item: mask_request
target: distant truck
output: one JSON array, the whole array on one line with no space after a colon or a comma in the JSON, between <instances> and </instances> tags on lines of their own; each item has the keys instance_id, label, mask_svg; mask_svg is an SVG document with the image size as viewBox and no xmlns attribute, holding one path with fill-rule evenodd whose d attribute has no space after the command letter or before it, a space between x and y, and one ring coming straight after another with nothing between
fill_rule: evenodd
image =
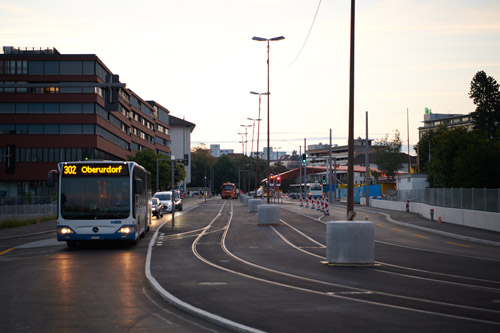
<instances>
[{"instance_id":1,"label":"distant truck","mask_svg":"<svg viewBox=\"0 0 500 333\"><path fill-rule=\"evenodd\" d=\"M236 199L238 196L237 189L236 191L236 186L234 183L226 182L221 186L221 198L224 199Z\"/></svg>"}]
</instances>

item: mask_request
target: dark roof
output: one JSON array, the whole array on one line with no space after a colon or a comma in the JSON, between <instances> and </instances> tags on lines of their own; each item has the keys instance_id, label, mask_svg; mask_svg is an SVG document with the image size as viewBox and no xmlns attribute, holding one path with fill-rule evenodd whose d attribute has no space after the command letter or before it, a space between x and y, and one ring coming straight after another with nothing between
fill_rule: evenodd
<instances>
[{"instance_id":1,"label":"dark roof","mask_svg":"<svg viewBox=\"0 0 500 333\"><path fill-rule=\"evenodd\" d=\"M193 131L196 125L183 119L178 118L174 116L170 115L169 118L169 125L172 126L184 126L191 127L191 132Z\"/></svg>"}]
</instances>

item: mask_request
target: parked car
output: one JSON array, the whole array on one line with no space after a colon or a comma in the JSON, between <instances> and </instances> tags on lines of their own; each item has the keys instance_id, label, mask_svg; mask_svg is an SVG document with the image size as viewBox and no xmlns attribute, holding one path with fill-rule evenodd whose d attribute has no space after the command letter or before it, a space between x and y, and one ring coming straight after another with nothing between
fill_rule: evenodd
<instances>
[{"instance_id":1,"label":"parked car","mask_svg":"<svg viewBox=\"0 0 500 333\"><path fill-rule=\"evenodd\" d=\"M163 217L163 209L162 211L163 206L161 202L158 198L152 198L150 201L151 204L152 216L156 216L157 219L159 219Z\"/></svg>"},{"instance_id":2,"label":"parked car","mask_svg":"<svg viewBox=\"0 0 500 333\"><path fill-rule=\"evenodd\" d=\"M154 198L158 198L160 201L162 205L162 212L164 213L168 212L172 212L172 192L170 191L165 191L163 192L157 192L154 194ZM180 195L180 191L175 191L174 199L175 209L176 210L182 211L183 207L182 199Z\"/></svg>"}]
</instances>

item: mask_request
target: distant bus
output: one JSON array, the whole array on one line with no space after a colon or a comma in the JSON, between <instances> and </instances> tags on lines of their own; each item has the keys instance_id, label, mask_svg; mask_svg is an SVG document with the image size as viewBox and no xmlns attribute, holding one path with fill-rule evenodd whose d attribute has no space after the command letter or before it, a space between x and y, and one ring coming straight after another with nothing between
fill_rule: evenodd
<instances>
[{"instance_id":1,"label":"distant bus","mask_svg":"<svg viewBox=\"0 0 500 333\"><path fill-rule=\"evenodd\" d=\"M57 222L57 240L66 241L68 246L73 246L79 241L102 240L126 240L135 245L139 237L144 237L145 232L149 229L151 222L151 209L150 205L151 193L151 174L136 162L112 161L82 161L78 162L62 162L58 164L58 168L49 172L49 186L53 186L58 179Z\"/></svg>"},{"instance_id":2,"label":"distant bus","mask_svg":"<svg viewBox=\"0 0 500 333\"><path fill-rule=\"evenodd\" d=\"M233 199L237 198L238 194L237 195L236 187L234 183L226 182L221 187L221 198L224 199L228 199L226 198Z\"/></svg>"},{"instance_id":3,"label":"distant bus","mask_svg":"<svg viewBox=\"0 0 500 333\"><path fill-rule=\"evenodd\" d=\"M314 184L307 183L304 188L304 184L293 184L289 186L289 197L296 198L300 197L301 189L302 187L302 193L306 193L306 197L312 197L316 198L318 197L322 197L323 193L323 187L321 184L317 183L312 183Z\"/></svg>"}]
</instances>

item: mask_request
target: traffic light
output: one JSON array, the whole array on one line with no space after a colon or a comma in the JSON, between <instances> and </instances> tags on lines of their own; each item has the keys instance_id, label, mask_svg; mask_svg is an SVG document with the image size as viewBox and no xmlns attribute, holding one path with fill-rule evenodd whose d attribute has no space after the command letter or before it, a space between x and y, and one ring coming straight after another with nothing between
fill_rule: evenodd
<instances>
[{"instance_id":1,"label":"traffic light","mask_svg":"<svg viewBox=\"0 0 500 333\"><path fill-rule=\"evenodd\" d=\"M276 179L277 186L280 187L281 185L281 177L279 176L277 176Z\"/></svg>"},{"instance_id":2,"label":"traffic light","mask_svg":"<svg viewBox=\"0 0 500 333\"><path fill-rule=\"evenodd\" d=\"M274 175L270 175L270 186L273 187L274 185Z\"/></svg>"},{"instance_id":3,"label":"traffic light","mask_svg":"<svg viewBox=\"0 0 500 333\"><path fill-rule=\"evenodd\" d=\"M326 184L326 178L327 177L323 176L322 181L323 184Z\"/></svg>"},{"instance_id":4,"label":"traffic light","mask_svg":"<svg viewBox=\"0 0 500 333\"><path fill-rule=\"evenodd\" d=\"M302 154L302 163L305 164L306 164L307 160L306 159L306 154L304 154L306 153Z\"/></svg>"}]
</instances>

